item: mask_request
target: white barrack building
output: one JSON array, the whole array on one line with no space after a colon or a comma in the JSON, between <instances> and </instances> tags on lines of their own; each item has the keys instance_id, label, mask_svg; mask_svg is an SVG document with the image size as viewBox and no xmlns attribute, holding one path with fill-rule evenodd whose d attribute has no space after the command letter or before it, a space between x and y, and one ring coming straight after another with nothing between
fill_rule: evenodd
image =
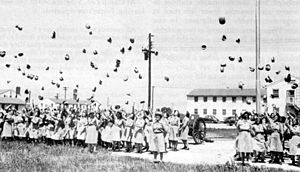
<instances>
[{"instance_id":1,"label":"white barrack building","mask_svg":"<svg viewBox=\"0 0 300 172\"><path fill-rule=\"evenodd\" d=\"M243 111L255 111L256 107L255 101L256 101L256 89L242 89L244 90L236 89L195 89L190 92L187 96L187 110L192 114L200 115L201 116L212 115L216 116L219 120L223 121L226 117L238 115ZM265 102L263 101L263 97L266 93L266 91L262 89L261 93L262 97L262 107L265 106Z\"/></svg>"}]
</instances>

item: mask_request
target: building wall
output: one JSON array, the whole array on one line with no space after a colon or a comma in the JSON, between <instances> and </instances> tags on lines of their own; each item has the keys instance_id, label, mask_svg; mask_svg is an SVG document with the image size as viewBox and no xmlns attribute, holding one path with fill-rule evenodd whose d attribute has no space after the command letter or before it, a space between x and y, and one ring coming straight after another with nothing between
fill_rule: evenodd
<instances>
[{"instance_id":1,"label":"building wall","mask_svg":"<svg viewBox=\"0 0 300 172\"><path fill-rule=\"evenodd\" d=\"M38 107L43 109L44 108L49 108L47 107L52 108L58 108L58 104L57 104L49 99L45 99L43 100L38 102Z\"/></svg>"},{"instance_id":2,"label":"building wall","mask_svg":"<svg viewBox=\"0 0 300 172\"><path fill-rule=\"evenodd\" d=\"M232 102L232 97L227 96L229 97L226 97L226 102L222 102L222 97L217 97L217 101L213 103L213 97L208 97L207 103L203 101L203 97L198 97L198 102L194 102L194 97L188 97L187 100L187 110L192 114L194 114L194 109L198 109L198 114L201 116L205 116L204 112L203 114L203 109L207 109L207 115L213 115L213 109L216 109L217 111L216 115L215 115L219 120L223 121L224 119L225 118L229 116L233 116L233 110L236 110L236 114L239 115L243 110L248 111L252 111L256 109L256 105L252 97L246 97L247 102L248 101L252 103L251 104L247 104L247 103L242 101L242 97L236 97L236 102ZM223 115L223 109L226 110L226 115Z\"/></svg>"},{"instance_id":3,"label":"building wall","mask_svg":"<svg viewBox=\"0 0 300 172\"><path fill-rule=\"evenodd\" d=\"M279 114L281 115L285 115L286 111L287 94L287 90L293 90L291 87L292 84L283 81L275 84L272 84L267 87L267 101L268 113L273 113L275 108L279 108ZM299 108L300 106L300 92L298 87L295 91L295 103ZM274 89L278 89L279 91L279 97L277 98L271 98Z\"/></svg>"}]
</instances>

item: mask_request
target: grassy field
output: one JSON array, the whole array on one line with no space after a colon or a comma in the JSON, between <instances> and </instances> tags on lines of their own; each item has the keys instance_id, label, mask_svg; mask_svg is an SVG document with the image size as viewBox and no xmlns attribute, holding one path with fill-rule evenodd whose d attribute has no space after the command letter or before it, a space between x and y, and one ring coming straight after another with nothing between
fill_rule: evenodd
<instances>
[{"instance_id":1,"label":"grassy field","mask_svg":"<svg viewBox=\"0 0 300 172\"><path fill-rule=\"evenodd\" d=\"M216 172L243 171L248 172L252 171L273 172L280 172L283 170L277 169L250 167L241 167L230 163L223 165L207 165L203 164L195 165L190 165L167 163L153 164L151 161L142 159L128 157L112 156L109 151L99 150L98 153L90 154L85 150L78 148L72 148L64 146L47 146L42 144L34 146L29 144L13 142L7 143L0 142L0 171L67 171L95 171L120 172L124 171L141 172L141 171L150 172L155 171L160 172L171 171L190 172L195 171Z\"/></svg>"}]
</instances>

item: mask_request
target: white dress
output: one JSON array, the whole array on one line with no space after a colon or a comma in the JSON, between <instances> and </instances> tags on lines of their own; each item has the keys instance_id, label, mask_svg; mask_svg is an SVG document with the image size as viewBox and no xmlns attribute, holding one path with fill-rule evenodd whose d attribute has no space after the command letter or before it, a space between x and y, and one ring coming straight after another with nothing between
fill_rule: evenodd
<instances>
[{"instance_id":1,"label":"white dress","mask_svg":"<svg viewBox=\"0 0 300 172\"><path fill-rule=\"evenodd\" d=\"M289 141L289 154L292 155L300 155L300 126L298 125L299 126L295 126L291 128L294 135L292 137Z\"/></svg>"},{"instance_id":2,"label":"white dress","mask_svg":"<svg viewBox=\"0 0 300 172\"><path fill-rule=\"evenodd\" d=\"M85 130L85 126L87 123L87 119L83 117L82 119L81 117L77 124L77 139L80 140L85 140L86 134Z\"/></svg>"},{"instance_id":3,"label":"white dress","mask_svg":"<svg viewBox=\"0 0 300 172\"><path fill-rule=\"evenodd\" d=\"M88 120L88 123L86 129L86 134L85 143L90 144L97 144L98 140L98 132L96 127L97 123L96 118L91 119L90 117Z\"/></svg>"}]
</instances>

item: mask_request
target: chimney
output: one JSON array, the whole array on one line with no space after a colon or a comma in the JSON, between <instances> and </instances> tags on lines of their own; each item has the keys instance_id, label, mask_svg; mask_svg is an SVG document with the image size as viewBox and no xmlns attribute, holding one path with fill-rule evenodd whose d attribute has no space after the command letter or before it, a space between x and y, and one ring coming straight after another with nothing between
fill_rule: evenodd
<instances>
[{"instance_id":1,"label":"chimney","mask_svg":"<svg viewBox=\"0 0 300 172\"><path fill-rule=\"evenodd\" d=\"M16 96L15 96L17 99L18 95L20 95L21 88L19 86L17 87L16 88Z\"/></svg>"},{"instance_id":2,"label":"chimney","mask_svg":"<svg viewBox=\"0 0 300 172\"><path fill-rule=\"evenodd\" d=\"M77 94L78 90L77 89L73 89L73 100L77 100Z\"/></svg>"},{"instance_id":3,"label":"chimney","mask_svg":"<svg viewBox=\"0 0 300 172\"><path fill-rule=\"evenodd\" d=\"M59 94L57 93L55 97L55 99L59 99Z\"/></svg>"}]
</instances>

